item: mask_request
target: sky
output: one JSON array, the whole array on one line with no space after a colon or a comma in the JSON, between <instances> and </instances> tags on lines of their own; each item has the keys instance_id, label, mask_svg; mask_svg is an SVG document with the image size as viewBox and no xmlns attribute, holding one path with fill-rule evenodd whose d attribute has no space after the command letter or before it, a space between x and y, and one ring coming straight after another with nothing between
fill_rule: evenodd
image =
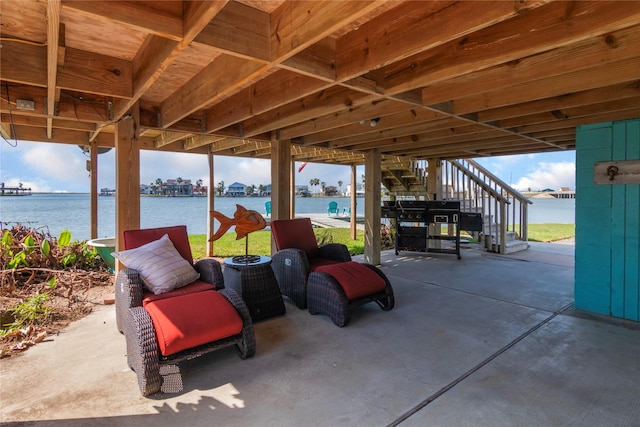
<instances>
[{"instance_id":1,"label":"sky","mask_svg":"<svg viewBox=\"0 0 640 427\"><path fill-rule=\"evenodd\" d=\"M4 182L6 187L17 187L21 182L24 188L31 188L33 192L61 192L88 193L90 189L90 178L86 167L89 157L79 147L74 145L19 141L8 141L0 138L0 182ZM575 191L575 150L563 152L480 158L474 159L509 185L520 191L567 188ZM141 174L140 179L141 184L151 184L159 178L163 181L176 178L189 179L194 183L201 178L204 185L209 186L207 157L201 154L173 153L142 150L140 157ZM214 187L223 180L227 187L236 181L246 185L270 184L270 160L220 156L214 156ZM342 190L350 183L350 167L309 163L296 176L296 185L309 185L310 179L317 178L328 186L338 186L339 181L343 181ZM115 189L115 150L98 155L98 188ZM356 173L359 184L364 173L364 166L358 166Z\"/></svg>"}]
</instances>

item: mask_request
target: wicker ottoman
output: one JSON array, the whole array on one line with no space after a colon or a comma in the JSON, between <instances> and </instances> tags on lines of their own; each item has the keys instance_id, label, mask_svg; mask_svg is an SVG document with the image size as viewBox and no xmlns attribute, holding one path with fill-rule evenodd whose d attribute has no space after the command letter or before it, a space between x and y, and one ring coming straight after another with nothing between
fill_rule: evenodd
<instances>
[{"instance_id":1,"label":"wicker ottoman","mask_svg":"<svg viewBox=\"0 0 640 427\"><path fill-rule=\"evenodd\" d=\"M271 267L271 259L268 257L261 256L259 261L255 263L235 263L231 258L225 259L224 264L225 268L223 273L224 277L225 286L235 290L241 296L245 303L253 321L260 320L275 316L284 315L286 311L280 290L273 271Z\"/></svg>"},{"instance_id":2,"label":"wicker ottoman","mask_svg":"<svg viewBox=\"0 0 640 427\"><path fill-rule=\"evenodd\" d=\"M339 328L347 325L350 319L350 313L358 306L371 302L375 302L385 311L391 310L395 305L393 290L387 277L376 266L351 261L319 267L309 275L307 290L307 301L309 312L313 314L326 314Z\"/></svg>"}]
</instances>

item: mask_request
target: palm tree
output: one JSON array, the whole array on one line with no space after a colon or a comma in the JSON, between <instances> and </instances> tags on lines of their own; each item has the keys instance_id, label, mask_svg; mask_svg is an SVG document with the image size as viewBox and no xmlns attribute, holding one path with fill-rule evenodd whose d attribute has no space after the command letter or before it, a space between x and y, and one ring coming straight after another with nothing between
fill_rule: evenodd
<instances>
[{"instance_id":1,"label":"palm tree","mask_svg":"<svg viewBox=\"0 0 640 427\"><path fill-rule=\"evenodd\" d=\"M310 185L311 183L312 187L317 187L320 183L320 179L318 178L314 178L310 180Z\"/></svg>"},{"instance_id":2,"label":"palm tree","mask_svg":"<svg viewBox=\"0 0 640 427\"><path fill-rule=\"evenodd\" d=\"M262 184L261 183L258 187L259 193L261 195L263 195L265 190L265 186Z\"/></svg>"},{"instance_id":3,"label":"palm tree","mask_svg":"<svg viewBox=\"0 0 640 427\"><path fill-rule=\"evenodd\" d=\"M220 181L217 185L217 191L219 196L222 196L226 187L224 181Z\"/></svg>"},{"instance_id":4,"label":"palm tree","mask_svg":"<svg viewBox=\"0 0 640 427\"><path fill-rule=\"evenodd\" d=\"M326 181L325 183L324 181L320 183L322 191L322 194L325 195L324 192L325 194Z\"/></svg>"},{"instance_id":5,"label":"palm tree","mask_svg":"<svg viewBox=\"0 0 640 427\"><path fill-rule=\"evenodd\" d=\"M158 194L161 193L162 185L163 183L161 178L157 178L155 182L156 186L156 191Z\"/></svg>"},{"instance_id":6,"label":"palm tree","mask_svg":"<svg viewBox=\"0 0 640 427\"><path fill-rule=\"evenodd\" d=\"M342 194L342 192L341 188L343 184L343 181L339 180L338 183L340 194Z\"/></svg>"},{"instance_id":7,"label":"palm tree","mask_svg":"<svg viewBox=\"0 0 640 427\"><path fill-rule=\"evenodd\" d=\"M176 180L178 184L178 193L181 194L182 194L182 185L183 179L180 177L179 176Z\"/></svg>"}]
</instances>

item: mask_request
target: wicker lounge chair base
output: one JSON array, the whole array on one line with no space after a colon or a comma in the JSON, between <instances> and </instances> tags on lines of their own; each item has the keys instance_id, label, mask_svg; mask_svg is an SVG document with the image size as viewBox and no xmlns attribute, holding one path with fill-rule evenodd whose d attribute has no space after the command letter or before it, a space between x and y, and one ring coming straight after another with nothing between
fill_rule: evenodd
<instances>
[{"instance_id":1,"label":"wicker lounge chair base","mask_svg":"<svg viewBox=\"0 0 640 427\"><path fill-rule=\"evenodd\" d=\"M310 314L325 314L339 327L346 326L350 320L350 316L354 309L364 304L374 302L378 304L383 311L389 311L394 307L395 303L393 290L389 281L385 275L379 269L372 265L368 264L359 264L360 268L372 270L383 279L386 285L383 291L376 291L370 294L349 300L346 295L342 286L338 280L330 274L325 272L312 272L309 276L307 288L307 303ZM364 282L357 285L367 287L368 283Z\"/></svg>"},{"instance_id":2,"label":"wicker lounge chair base","mask_svg":"<svg viewBox=\"0 0 640 427\"><path fill-rule=\"evenodd\" d=\"M299 308L304 310L307 306L307 282L309 274L318 266L330 263L351 262L351 256L345 244L330 243L319 246L313 231L313 227L309 218L298 218L288 220L275 220L271 222L272 233L278 250L272 257L272 267L282 294Z\"/></svg>"},{"instance_id":3,"label":"wicker lounge chair base","mask_svg":"<svg viewBox=\"0 0 640 427\"><path fill-rule=\"evenodd\" d=\"M135 307L128 310L129 318L125 325L125 334L127 346L127 355L129 367L136 373L141 394L147 396L158 392L173 393L178 393L182 391L183 385L178 363L195 358L213 351L235 345L241 359L245 359L254 356L256 349L255 337L249 313L243 301L235 291L227 289L218 291L232 303L241 316L244 324L242 332L237 335L189 349L169 356L162 356L160 352L155 331L151 318L143 307Z\"/></svg>"}]
</instances>

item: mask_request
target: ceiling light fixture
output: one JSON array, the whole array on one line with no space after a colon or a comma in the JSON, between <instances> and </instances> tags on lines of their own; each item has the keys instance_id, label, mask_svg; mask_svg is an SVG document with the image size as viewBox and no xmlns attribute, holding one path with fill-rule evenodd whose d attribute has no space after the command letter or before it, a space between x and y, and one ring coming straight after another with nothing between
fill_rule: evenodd
<instances>
[{"instance_id":1,"label":"ceiling light fixture","mask_svg":"<svg viewBox=\"0 0 640 427\"><path fill-rule=\"evenodd\" d=\"M379 116L378 118L371 119L370 124L371 127L375 127L378 123L380 120Z\"/></svg>"}]
</instances>

